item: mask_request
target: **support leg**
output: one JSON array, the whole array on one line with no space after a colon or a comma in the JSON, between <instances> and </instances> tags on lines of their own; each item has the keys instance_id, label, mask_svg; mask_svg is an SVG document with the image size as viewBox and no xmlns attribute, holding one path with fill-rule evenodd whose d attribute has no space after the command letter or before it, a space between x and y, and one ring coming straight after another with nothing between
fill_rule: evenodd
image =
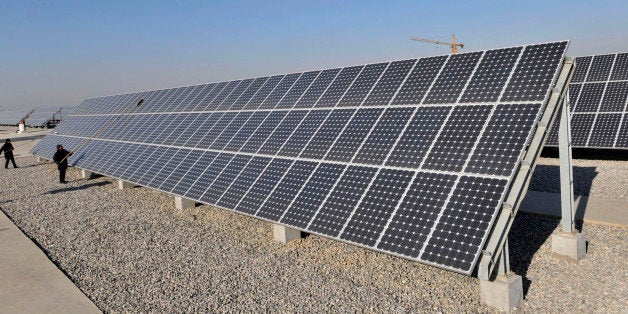
<instances>
[{"instance_id":1,"label":"support leg","mask_svg":"<svg viewBox=\"0 0 628 314\"><path fill-rule=\"evenodd\" d=\"M561 107L561 112L558 136L559 140L560 175L561 197L561 231L552 235L551 242L552 252L559 257L566 258L570 260L577 261L585 257L586 253L586 240L584 235L576 230L575 225L575 212L573 186L573 176L572 153L570 135L570 127L569 104L565 98Z\"/></svg>"},{"instance_id":2,"label":"support leg","mask_svg":"<svg viewBox=\"0 0 628 314\"><path fill-rule=\"evenodd\" d=\"M93 177L93 173L90 171L83 169L81 169L81 174L82 178L87 179L91 179Z\"/></svg>"},{"instance_id":3,"label":"support leg","mask_svg":"<svg viewBox=\"0 0 628 314\"><path fill-rule=\"evenodd\" d=\"M194 208L196 204L195 201L194 201L190 199L184 198L177 196L174 197L175 203L175 207L178 209L183 210L191 208Z\"/></svg>"},{"instance_id":4,"label":"support leg","mask_svg":"<svg viewBox=\"0 0 628 314\"><path fill-rule=\"evenodd\" d=\"M122 190L125 189L129 189L134 187L134 184L122 180L118 180L118 188Z\"/></svg>"},{"instance_id":5,"label":"support leg","mask_svg":"<svg viewBox=\"0 0 628 314\"><path fill-rule=\"evenodd\" d=\"M281 243L287 243L297 239L301 238L301 231L296 229L294 229L287 227L281 225L273 224L273 230L274 240Z\"/></svg>"},{"instance_id":6,"label":"support leg","mask_svg":"<svg viewBox=\"0 0 628 314\"><path fill-rule=\"evenodd\" d=\"M491 280L480 280L480 289L481 299L483 303L500 310L505 311L509 311L514 308L521 306L523 302L523 290L522 277L513 273L510 269L509 262L509 255L507 241L502 251L501 255L495 268L496 276Z\"/></svg>"}]
</instances>

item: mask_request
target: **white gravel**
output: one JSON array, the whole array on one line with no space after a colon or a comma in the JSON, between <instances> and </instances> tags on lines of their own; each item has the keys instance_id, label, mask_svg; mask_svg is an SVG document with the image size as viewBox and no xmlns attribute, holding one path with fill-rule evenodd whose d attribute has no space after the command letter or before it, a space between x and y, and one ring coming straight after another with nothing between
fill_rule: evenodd
<instances>
[{"instance_id":1,"label":"white gravel","mask_svg":"<svg viewBox=\"0 0 628 314\"><path fill-rule=\"evenodd\" d=\"M79 179L77 170L68 171L69 185L59 185L51 164L37 165L34 158L18 158L21 168L2 171L0 207L26 234L39 244L48 256L105 312L262 312L464 312L493 311L480 303L477 279L319 237L312 236L284 245L273 242L271 225L256 219L203 205L186 211L175 210L172 197L144 187L118 191L110 178ZM551 257L548 237L558 226L558 219L519 213L511 232L511 262L514 270L524 277L525 303L520 310L534 312L628 312L627 229L585 224L583 229L589 241L588 257L578 263L571 263Z\"/></svg>"}]
</instances>

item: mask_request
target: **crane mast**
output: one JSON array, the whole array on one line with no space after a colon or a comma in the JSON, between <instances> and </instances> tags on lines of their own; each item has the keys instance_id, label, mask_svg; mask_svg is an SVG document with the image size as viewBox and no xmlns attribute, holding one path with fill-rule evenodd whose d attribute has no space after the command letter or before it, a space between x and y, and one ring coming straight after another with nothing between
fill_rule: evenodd
<instances>
[{"instance_id":1,"label":"crane mast","mask_svg":"<svg viewBox=\"0 0 628 314\"><path fill-rule=\"evenodd\" d=\"M419 38L411 38L411 40L416 41L432 43L437 44L449 45L451 49L452 54L454 54L458 53L458 51L457 47L463 48L465 44L461 43L457 43L456 40L455 35L452 34L452 40L451 42L447 42L435 40Z\"/></svg>"}]
</instances>

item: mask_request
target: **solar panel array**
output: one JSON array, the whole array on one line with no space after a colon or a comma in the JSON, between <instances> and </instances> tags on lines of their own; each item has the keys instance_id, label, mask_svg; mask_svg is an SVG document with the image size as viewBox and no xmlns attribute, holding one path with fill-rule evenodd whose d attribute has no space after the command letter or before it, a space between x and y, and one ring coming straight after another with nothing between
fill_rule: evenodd
<instances>
[{"instance_id":1,"label":"solar panel array","mask_svg":"<svg viewBox=\"0 0 628 314\"><path fill-rule=\"evenodd\" d=\"M575 72L569 86L569 97L571 108L571 132L572 146L584 148L603 148L628 149L628 53L613 54L579 57L575 59ZM547 143L548 146L558 146L558 119L553 124Z\"/></svg>"},{"instance_id":2,"label":"solar panel array","mask_svg":"<svg viewBox=\"0 0 628 314\"><path fill-rule=\"evenodd\" d=\"M17 125L21 119L27 117L25 120L25 125L35 127L47 126L48 121L54 118L55 119L60 120L71 113L77 106L67 106L61 107L57 106L55 107L42 107L23 109L17 109L4 111L0 111L0 124L7 125Z\"/></svg>"},{"instance_id":3,"label":"solar panel array","mask_svg":"<svg viewBox=\"0 0 628 314\"><path fill-rule=\"evenodd\" d=\"M24 110L7 110L3 111L0 111L0 125L18 125L20 119L21 119L26 116L29 112L30 111Z\"/></svg>"},{"instance_id":4,"label":"solar panel array","mask_svg":"<svg viewBox=\"0 0 628 314\"><path fill-rule=\"evenodd\" d=\"M562 65L567 42L551 43L331 69L87 99L62 123L33 149L33 153L50 159L58 142L71 149L85 143L70 159L71 164L102 174L291 227L466 274L471 274L527 144L533 133Z\"/></svg>"}]
</instances>

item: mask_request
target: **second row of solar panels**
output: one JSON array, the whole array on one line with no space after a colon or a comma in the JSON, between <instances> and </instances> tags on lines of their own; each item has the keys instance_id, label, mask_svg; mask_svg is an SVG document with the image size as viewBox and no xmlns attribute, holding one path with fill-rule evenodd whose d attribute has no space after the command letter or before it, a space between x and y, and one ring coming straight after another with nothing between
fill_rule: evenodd
<instances>
[{"instance_id":1,"label":"second row of solar panels","mask_svg":"<svg viewBox=\"0 0 628 314\"><path fill-rule=\"evenodd\" d=\"M524 131L534 123L540 104L502 104L504 105L436 106L345 109L325 109L196 113L107 116L74 116L66 120L56 133L71 136L81 136L98 132L96 138L221 151L346 162L394 167L417 168L445 171L463 171L472 173L509 176L506 170L516 163L518 157L516 153L528 136ZM504 147L491 144L501 142L504 135L511 139ZM114 119L117 127L106 127ZM473 151L472 158L467 162L467 156Z\"/></svg>"},{"instance_id":2,"label":"second row of solar panels","mask_svg":"<svg viewBox=\"0 0 628 314\"><path fill-rule=\"evenodd\" d=\"M585 148L597 148L628 149L628 53L613 54L581 57L575 59L576 69L569 88L569 98L571 114L571 142L574 147ZM547 146L558 146L558 125L558 118L553 125L547 142Z\"/></svg>"},{"instance_id":3,"label":"second row of solar panels","mask_svg":"<svg viewBox=\"0 0 628 314\"><path fill-rule=\"evenodd\" d=\"M341 107L459 103L469 103L533 101L543 101L546 94L543 88L553 79L540 74L551 64L543 64L542 56L551 52L547 46L540 45L535 47L529 47L526 53L522 54L522 47L438 57L406 60L284 75L144 92L87 99L75 115L101 114L130 112L135 113L209 111ZM140 107L131 107L141 99L145 100ZM509 74L518 60L519 66L513 74Z\"/></svg>"}]
</instances>

